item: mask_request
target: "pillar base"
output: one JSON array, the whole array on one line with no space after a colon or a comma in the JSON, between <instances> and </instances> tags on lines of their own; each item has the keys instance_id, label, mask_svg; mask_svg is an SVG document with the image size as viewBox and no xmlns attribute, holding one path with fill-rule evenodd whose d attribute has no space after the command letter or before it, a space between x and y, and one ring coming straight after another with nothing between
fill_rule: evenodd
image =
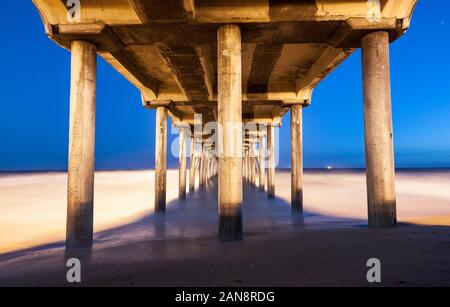
<instances>
[{"instance_id":1,"label":"pillar base","mask_svg":"<svg viewBox=\"0 0 450 307\"><path fill-rule=\"evenodd\" d=\"M390 211L384 211L386 210L375 212L369 213L368 222L368 224L369 228L374 229L378 229L395 228L397 225L397 220L396 216L395 209ZM394 208L395 208L395 202L393 204L385 205L382 206L388 206Z\"/></svg>"},{"instance_id":2,"label":"pillar base","mask_svg":"<svg viewBox=\"0 0 450 307\"><path fill-rule=\"evenodd\" d=\"M66 240L65 245L66 249L70 249L91 248L93 244L93 203L76 206L78 207L77 212L78 216L74 216L68 220L66 235Z\"/></svg>"},{"instance_id":3,"label":"pillar base","mask_svg":"<svg viewBox=\"0 0 450 307\"><path fill-rule=\"evenodd\" d=\"M242 240L243 234L243 229L242 214L235 216L219 216L219 236L220 240L225 242L230 241L238 241Z\"/></svg>"},{"instance_id":4,"label":"pillar base","mask_svg":"<svg viewBox=\"0 0 450 307\"><path fill-rule=\"evenodd\" d=\"M166 208L165 206L163 207L156 207L154 213L157 215L164 215L166 212Z\"/></svg>"},{"instance_id":5,"label":"pillar base","mask_svg":"<svg viewBox=\"0 0 450 307\"><path fill-rule=\"evenodd\" d=\"M92 248L93 244L93 240L91 239L87 239L89 240L78 241L80 240L66 240L65 244L65 248L68 250L73 249L88 249Z\"/></svg>"},{"instance_id":6,"label":"pillar base","mask_svg":"<svg viewBox=\"0 0 450 307\"><path fill-rule=\"evenodd\" d=\"M298 216L302 216L303 214L303 191L297 191L293 197L291 208L292 215Z\"/></svg>"}]
</instances>

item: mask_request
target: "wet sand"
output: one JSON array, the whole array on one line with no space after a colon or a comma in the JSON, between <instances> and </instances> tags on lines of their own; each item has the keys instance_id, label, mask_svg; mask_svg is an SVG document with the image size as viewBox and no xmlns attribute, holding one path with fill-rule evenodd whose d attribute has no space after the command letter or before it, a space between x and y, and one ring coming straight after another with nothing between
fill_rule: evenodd
<instances>
[{"instance_id":1,"label":"wet sand","mask_svg":"<svg viewBox=\"0 0 450 307\"><path fill-rule=\"evenodd\" d=\"M276 178L277 196L276 200L268 200L265 194L246 185L244 213L245 240L237 243L220 243L217 239L217 208L215 187L189 195L185 202L176 201L177 175L175 171L169 172L168 211L165 219L152 216L153 175L148 171L132 172L101 172L96 175L95 246L89 251L65 253L63 246L65 215L65 174L0 175L0 229L2 236L0 262L0 285L13 286L53 285L69 286L65 279L65 258L75 256L81 258L83 266L82 285L167 286L311 286L315 285L366 286L366 261L370 258L379 258L382 263L382 285L450 285L450 181L450 172L399 172L397 179L399 228L387 230L368 230L366 224L366 202L364 174L359 172L306 172L305 177L305 220L291 219L289 204L289 172L279 170ZM36 246L31 249L18 249Z\"/></svg>"}]
</instances>

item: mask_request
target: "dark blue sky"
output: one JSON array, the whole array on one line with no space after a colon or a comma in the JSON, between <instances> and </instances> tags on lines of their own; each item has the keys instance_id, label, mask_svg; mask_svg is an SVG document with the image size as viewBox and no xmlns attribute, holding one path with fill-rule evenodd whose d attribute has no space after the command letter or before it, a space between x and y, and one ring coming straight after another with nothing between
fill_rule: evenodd
<instances>
[{"instance_id":1,"label":"dark blue sky","mask_svg":"<svg viewBox=\"0 0 450 307\"><path fill-rule=\"evenodd\" d=\"M64 170L67 166L70 54L49 40L45 35L41 20L31 1L3 0L0 10L0 26L3 30L0 56L2 63L0 70L0 145L0 171L25 170ZM450 19L446 14L450 9L450 1L435 0L431 1L420 1L415 13L411 28L406 35L391 45L391 62L394 129L396 160L398 167L450 167ZM319 85L314 93L312 105L304 111L304 153L305 167L364 167L364 141L360 52L358 51ZM154 156L154 112L142 108L138 91L100 58L98 68L96 161L98 169L148 168L153 166ZM280 132L280 166L289 166L289 113ZM169 163L175 166L176 160L170 157Z\"/></svg>"}]
</instances>

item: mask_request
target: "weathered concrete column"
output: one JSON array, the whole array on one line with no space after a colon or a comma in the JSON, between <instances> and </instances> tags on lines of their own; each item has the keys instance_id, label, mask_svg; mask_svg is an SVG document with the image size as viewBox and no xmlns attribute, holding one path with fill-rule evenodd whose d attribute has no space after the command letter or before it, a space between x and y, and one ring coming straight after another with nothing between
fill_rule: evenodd
<instances>
[{"instance_id":1,"label":"weathered concrete column","mask_svg":"<svg viewBox=\"0 0 450 307\"><path fill-rule=\"evenodd\" d=\"M303 215L303 167L302 144L302 105L292 105L291 108L291 207L293 215Z\"/></svg>"},{"instance_id":2,"label":"weathered concrete column","mask_svg":"<svg viewBox=\"0 0 450 307\"><path fill-rule=\"evenodd\" d=\"M250 184L252 179L251 175L252 165L251 158L250 147L249 147L246 158L247 162L247 180Z\"/></svg>"},{"instance_id":3,"label":"weathered concrete column","mask_svg":"<svg viewBox=\"0 0 450 307\"><path fill-rule=\"evenodd\" d=\"M88 247L92 246L93 234L93 208L94 186L95 154L96 96L96 46L90 43L79 41L73 41L71 48L72 53L71 68L70 120L69 139L68 176L66 247L71 248Z\"/></svg>"},{"instance_id":4,"label":"weathered concrete column","mask_svg":"<svg viewBox=\"0 0 450 307\"><path fill-rule=\"evenodd\" d=\"M211 157L211 161L210 166L211 164L210 172L210 176L211 180L213 180L214 174L214 157Z\"/></svg>"},{"instance_id":5,"label":"weathered concrete column","mask_svg":"<svg viewBox=\"0 0 450 307\"><path fill-rule=\"evenodd\" d=\"M219 168L218 191L219 217L219 236L221 240L225 241L241 239L243 230L242 221L242 203L243 199L242 180L242 79L241 52L241 33L239 27L235 25L226 25L219 28L218 33L218 112L219 134L218 142L219 146Z\"/></svg>"},{"instance_id":6,"label":"weathered concrete column","mask_svg":"<svg viewBox=\"0 0 450 307\"><path fill-rule=\"evenodd\" d=\"M195 189L198 190L200 187L200 181L201 159L201 153L199 152L196 153L197 157L195 158L196 178L196 185Z\"/></svg>"},{"instance_id":7,"label":"weathered concrete column","mask_svg":"<svg viewBox=\"0 0 450 307\"><path fill-rule=\"evenodd\" d=\"M250 155L250 182L252 186L255 186L255 181L256 165L254 148L254 144L251 144Z\"/></svg>"},{"instance_id":8,"label":"weathered concrete column","mask_svg":"<svg viewBox=\"0 0 450 307\"><path fill-rule=\"evenodd\" d=\"M156 108L156 127L155 150L155 212L158 214L166 212L166 181L167 159L167 111L166 107L160 106Z\"/></svg>"},{"instance_id":9,"label":"weathered concrete column","mask_svg":"<svg viewBox=\"0 0 450 307\"><path fill-rule=\"evenodd\" d=\"M248 152L247 155L246 159L247 161L247 179L248 183L251 183L252 178L251 175L251 171L252 165L251 161L250 152Z\"/></svg>"},{"instance_id":10,"label":"weathered concrete column","mask_svg":"<svg viewBox=\"0 0 450 307\"><path fill-rule=\"evenodd\" d=\"M206 187L209 186L209 166L210 160L208 155L206 153L205 158L205 170L204 168L205 176L205 185Z\"/></svg>"},{"instance_id":11,"label":"weathered concrete column","mask_svg":"<svg viewBox=\"0 0 450 307\"><path fill-rule=\"evenodd\" d=\"M247 149L244 148L243 153L243 176L245 181L248 181L248 168L247 153Z\"/></svg>"},{"instance_id":12,"label":"weathered concrete column","mask_svg":"<svg viewBox=\"0 0 450 307\"><path fill-rule=\"evenodd\" d=\"M206 169L205 162L206 162L205 159L206 159L204 149L204 145L202 142L201 144L200 151L201 149L200 156L199 175L199 187L201 188L205 187L206 182L205 173L205 167Z\"/></svg>"},{"instance_id":13,"label":"weathered concrete column","mask_svg":"<svg viewBox=\"0 0 450 307\"><path fill-rule=\"evenodd\" d=\"M256 147L256 143L254 143L253 146L253 183L254 187L257 187L256 182L257 184L258 173L257 175L258 170L257 151Z\"/></svg>"},{"instance_id":14,"label":"weathered concrete column","mask_svg":"<svg viewBox=\"0 0 450 307\"><path fill-rule=\"evenodd\" d=\"M212 180L214 176L214 159L215 158L211 157L210 168L210 180Z\"/></svg>"},{"instance_id":15,"label":"weathered concrete column","mask_svg":"<svg viewBox=\"0 0 450 307\"><path fill-rule=\"evenodd\" d=\"M368 217L369 227L376 228L396 227L396 207L395 174L391 104L389 49L389 36L387 32L376 32L366 35L362 40L362 54L364 101L365 144L366 156L366 169L368 200Z\"/></svg>"},{"instance_id":16,"label":"weathered concrete column","mask_svg":"<svg viewBox=\"0 0 450 307\"><path fill-rule=\"evenodd\" d=\"M261 131L259 137L259 165L260 169L259 174L259 190L264 192L265 188L266 179L265 170L265 146L266 148L264 135Z\"/></svg>"},{"instance_id":17,"label":"weathered concrete column","mask_svg":"<svg viewBox=\"0 0 450 307\"><path fill-rule=\"evenodd\" d=\"M267 128L267 140L268 162L268 172L267 185L268 185L267 189L268 197L270 198L274 198L275 196L275 148L274 131L274 127L271 123Z\"/></svg>"},{"instance_id":18,"label":"weathered concrete column","mask_svg":"<svg viewBox=\"0 0 450 307\"><path fill-rule=\"evenodd\" d=\"M195 188L195 177L196 179L195 172L195 138L193 134L193 132L190 141L190 156L189 175L189 191L190 193L194 192Z\"/></svg>"},{"instance_id":19,"label":"weathered concrete column","mask_svg":"<svg viewBox=\"0 0 450 307\"><path fill-rule=\"evenodd\" d=\"M253 183L253 173L254 175L253 168L253 159L250 154L248 159L249 161L249 182L251 186Z\"/></svg>"},{"instance_id":20,"label":"weathered concrete column","mask_svg":"<svg viewBox=\"0 0 450 307\"><path fill-rule=\"evenodd\" d=\"M181 127L183 128L180 128L179 139L179 198L183 200L186 199L186 170L187 166L186 155L186 142L187 130L185 127Z\"/></svg>"},{"instance_id":21,"label":"weathered concrete column","mask_svg":"<svg viewBox=\"0 0 450 307\"><path fill-rule=\"evenodd\" d=\"M204 175L205 181L205 186L208 186L209 184L208 171L209 173L209 161L210 161L209 157L209 153L207 153L209 152L205 153Z\"/></svg>"},{"instance_id":22,"label":"weathered concrete column","mask_svg":"<svg viewBox=\"0 0 450 307\"><path fill-rule=\"evenodd\" d=\"M214 161L214 176L217 176L217 167L218 167L217 163L217 159L215 156Z\"/></svg>"},{"instance_id":23,"label":"weathered concrete column","mask_svg":"<svg viewBox=\"0 0 450 307\"><path fill-rule=\"evenodd\" d=\"M210 157L208 165L208 179L211 184L213 173L212 173L213 171L213 159L214 158Z\"/></svg>"},{"instance_id":24,"label":"weathered concrete column","mask_svg":"<svg viewBox=\"0 0 450 307\"><path fill-rule=\"evenodd\" d=\"M247 180L249 184L251 181L251 166L250 151L250 147L247 152L246 158L247 164Z\"/></svg>"}]
</instances>

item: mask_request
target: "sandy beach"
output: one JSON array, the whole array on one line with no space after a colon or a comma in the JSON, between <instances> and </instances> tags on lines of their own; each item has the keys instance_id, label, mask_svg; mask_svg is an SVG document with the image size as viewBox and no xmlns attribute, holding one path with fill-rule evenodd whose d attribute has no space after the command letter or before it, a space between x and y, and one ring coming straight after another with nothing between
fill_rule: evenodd
<instances>
[{"instance_id":1,"label":"sandy beach","mask_svg":"<svg viewBox=\"0 0 450 307\"><path fill-rule=\"evenodd\" d=\"M365 260L375 256L382 257L391 268L386 274L386 285L450 285L450 189L450 171L401 171L397 173L398 215L400 226L393 230L368 230L367 223L365 177L363 172L331 171L306 171L305 176L305 219L301 221L290 217L290 172L276 171L276 200L267 200L266 195L247 185L244 197L244 226L245 238L243 242L224 244L217 241L217 208L215 186L188 196L185 202L178 202L178 172L168 171L168 213L164 219L153 217L153 171L96 172L95 191L95 244L92 250L78 255L89 263L84 285L177 285L238 286L365 285ZM66 285L64 260L69 255L64 253L66 178L64 173L36 173L32 174L4 174L0 176L0 234L0 285L36 285L38 275L40 285ZM408 270L408 265L413 265L417 270ZM109 266L115 269L104 269Z\"/></svg>"}]
</instances>

